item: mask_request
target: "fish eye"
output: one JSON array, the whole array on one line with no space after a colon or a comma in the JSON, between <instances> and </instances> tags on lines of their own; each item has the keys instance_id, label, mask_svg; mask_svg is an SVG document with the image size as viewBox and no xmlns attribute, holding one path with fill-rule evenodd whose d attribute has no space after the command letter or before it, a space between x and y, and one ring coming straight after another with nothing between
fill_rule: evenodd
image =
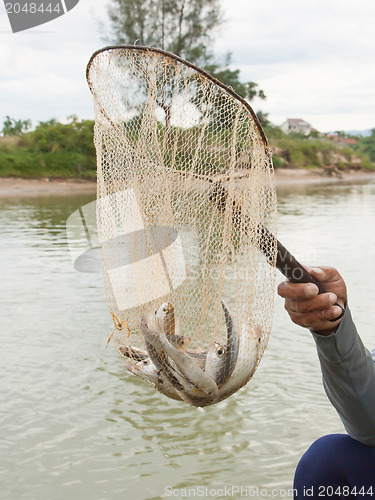
<instances>
[{"instance_id":1,"label":"fish eye","mask_svg":"<svg viewBox=\"0 0 375 500\"><path fill-rule=\"evenodd\" d=\"M146 365L150 364L149 363L149 361L150 360L147 359L143 360L143 364Z\"/></svg>"},{"instance_id":2,"label":"fish eye","mask_svg":"<svg viewBox=\"0 0 375 500\"><path fill-rule=\"evenodd\" d=\"M221 356L225 354L225 348L221 347L219 347L217 351L217 353L220 357Z\"/></svg>"}]
</instances>

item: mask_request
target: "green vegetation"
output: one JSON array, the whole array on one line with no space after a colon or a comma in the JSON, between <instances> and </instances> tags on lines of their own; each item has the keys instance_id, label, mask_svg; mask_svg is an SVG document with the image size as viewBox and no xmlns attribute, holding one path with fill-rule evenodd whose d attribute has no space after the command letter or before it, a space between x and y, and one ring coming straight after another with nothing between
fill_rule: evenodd
<instances>
[{"instance_id":1,"label":"green vegetation","mask_svg":"<svg viewBox=\"0 0 375 500\"><path fill-rule=\"evenodd\" d=\"M29 124L28 120L16 120L6 117L0 139L0 176L12 176L34 178L46 177L53 178L71 178L94 179L96 175L96 159L93 141L93 132L94 122L90 120L80 120L73 116L68 119L67 125L53 120L41 123L32 131L25 131L25 126L19 128L19 124ZM273 152L273 162L276 169L293 168L319 169L331 174L350 169L375 169L375 128L369 137L348 137L342 133L333 140L315 133L308 137L296 134L285 135L279 127L271 125L265 113L259 112L258 116L263 126ZM214 133L210 128L202 144L202 149L198 153L200 160L216 166L218 171L222 169L220 150L227 148L230 141L230 135L223 122L221 130ZM196 135L192 129L180 130L170 129L171 140L177 133L179 146L174 161L176 165L188 165L196 154L195 141ZM131 142L135 140L133 122L140 118L135 118L127 124L125 129ZM161 124L158 134L162 142L166 129ZM346 139L351 139L351 144L346 144ZM17 132L9 129L16 126Z\"/></svg>"},{"instance_id":2,"label":"green vegetation","mask_svg":"<svg viewBox=\"0 0 375 500\"><path fill-rule=\"evenodd\" d=\"M219 59L213 54L212 50L214 35L218 28L225 22L219 0L111 0L108 7L108 13L111 32L107 39L112 44L133 44L137 41L139 45L149 46L169 51L204 69L223 83L231 87L241 96L250 101L257 97L265 100L265 94L255 82L241 82L240 77L240 71L230 69L231 57L229 52Z\"/></svg>"},{"instance_id":3,"label":"green vegetation","mask_svg":"<svg viewBox=\"0 0 375 500\"><path fill-rule=\"evenodd\" d=\"M5 119L4 124L3 131L2 131L4 136L14 136L21 135L31 127L31 120L16 120L9 117L9 114Z\"/></svg>"},{"instance_id":4,"label":"green vegetation","mask_svg":"<svg viewBox=\"0 0 375 500\"><path fill-rule=\"evenodd\" d=\"M212 53L213 35L218 27L224 23L220 0L111 0L108 10L111 32L109 42L147 45L157 47L170 51L205 69L223 83L231 87L244 98L251 102L255 97L265 99L265 95L255 82L241 82L239 70L230 69L230 54L226 54L221 62ZM93 136L94 121L80 120L75 116L69 117L67 125L54 120L42 122L31 132L31 120L16 120L6 115L0 137L0 176L10 176L64 178L71 177L88 179L96 177L96 163ZM337 132L335 137L326 137L315 131L308 137L296 134L286 134L278 127L272 125L266 113L259 111L258 116L273 151L273 161L276 169L291 168L322 169L331 174L347 169L375 169L375 127L370 137L349 137L343 132ZM191 164L198 157L203 164L208 163L219 172L223 168L221 151L229 147L230 139L229 130L235 115L227 107L224 113L219 101L212 112L213 122L216 126L202 139L202 147L196 152L195 135L193 130L174 129L170 121L172 101L173 79L172 77L156 100L165 113L165 125L160 124L158 135L161 141L167 135L172 139L178 136L178 146L176 150L167 154L166 162L173 161L177 168ZM137 116L125 124L124 130L130 141L137 141L136 124L141 118ZM206 104L200 97L199 92L193 103L199 109L204 110ZM239 142L237 154L241 157L241 146Z\"/></svg>"},{"instance_id":5,"label":"green vegetation","mask_svg":"<svg viewBox=\"0 0 375 500\"><path fill-rule=\"evenodd\" d=\"M195 64L203 65L213 58L210 50L215 29L223 23L223 15L219 0L110 0L108 11L111 27L110 42L120 44L133 44L137 41L139 45L157 47L174 53L186 59Z\"/></svg>"},{"instance_id":6,"label":"green vegetation","mask_svg":"<svg viewBox=\"0 0 375 500\"><path fill-rule=\"evenodd\" d=\"M93 130L94 122L90 120L79 120L72 115L67 124L62 124L54 120L40 123L35 130L30 132L8 133L7 122L9 118L4 122L3 135L0 139L0 176L18 176L31 178L42 177L69 178L67 177L95 178L96 174L95 148L93 142ZM24 122L12 120L11 123L26 123Z\"/></svg>"},{"instance_id":7,"label":"green vegetation","mask_svg":"<svg viewBox=\"0 0 375 500\"><path fill-rule=\"evenodd\" d=\"M362 137L358 142L355 148L355 150L363 154L367 155L370 161L370 162L375 163L375 129L374 127L371 131L371 135L367 137Z\"/></svg>"}]
</instances>

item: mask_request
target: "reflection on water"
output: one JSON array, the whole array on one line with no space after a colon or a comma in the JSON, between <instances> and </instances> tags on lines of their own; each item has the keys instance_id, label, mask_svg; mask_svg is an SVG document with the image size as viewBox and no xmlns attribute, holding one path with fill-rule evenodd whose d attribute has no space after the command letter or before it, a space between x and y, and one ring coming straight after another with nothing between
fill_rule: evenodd
<instances>
[{"instance_id":1,"label":"reflection on water","mask_svg":"<svg viewBox=\"0 0 375 500\"><path fill-rule=\"evenodd\" d=\"M244 389L219 405L198 409L165 398L127 372L113 347L103 348L112 325L106 306L102 282L100 276L76 273L69 259L64 222L72 212L93 199L87 195L63 198L0 200L2 302L1 307L2 360L0 368L2 401L0 419L0 442L2 460L0 497L10 499L84 499L163 498L166 488L240 486L251 488L291 488L294 469L300 455L313 440L325 433L342 431L342 425L324 396L314 346L309 334L289 322L281 300L277 297L274 325L269 345L256 375ZM295 186L279 190L279 240L303 262L335 265L341 270L348 284L350 305L363 339L369 348L375 346L375 339L371 338L373 293L363 286L374 278L375 218L375 184L349 185Z\"/></svg>"}]
</instances>

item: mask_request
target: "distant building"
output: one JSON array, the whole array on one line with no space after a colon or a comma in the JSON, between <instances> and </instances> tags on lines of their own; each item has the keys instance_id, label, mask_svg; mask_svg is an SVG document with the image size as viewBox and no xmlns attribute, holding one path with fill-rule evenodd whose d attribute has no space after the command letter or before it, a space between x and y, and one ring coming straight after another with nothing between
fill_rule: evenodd
<instances>
[{"instance_id":1,"label":"distant building","mask_svg":"<svg viewBox=\"0 0 375 500\"><path fill-rule=\"evenodd\" d=\"M292 119L288 118L280 127L286 134L291 133L301 133L307 136L308 135L313 131L315 130L309 123L302 119Z\"/></svg>"}]
</instances>

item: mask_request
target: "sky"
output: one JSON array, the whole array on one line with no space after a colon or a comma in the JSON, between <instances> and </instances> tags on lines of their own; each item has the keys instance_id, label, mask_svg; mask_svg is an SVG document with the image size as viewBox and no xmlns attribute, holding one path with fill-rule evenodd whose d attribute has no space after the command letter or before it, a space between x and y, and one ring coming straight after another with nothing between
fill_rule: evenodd
<instances>
[{"instance_id":1,"label":"sky","mask_svg":"<svg viewBox=\"0 0 375 500\"><path fill-rule=\"evenodd\" d=\"M221 0L226 22L215 33L214 51L216 55L232 54L232 69L240 69L242 81L255 81L267 96L266 101L255 100L251 104L254 109L269 113L269 119L278 126L288 118L302 118L321 132L340 130L363 130L375 127L375 2L371 0ZM12 34L6 13L4 3L0 1L0 127L7 114L16 119L31 119L34 124L54 118L64 121L69 116L74 114L81 118L93 118L93 102L85 79L85 70L91 54L109 43L104 39L107 21L107 8L110 0L80 0L77 6L63 16L41 26L22 32Z\"/></svg>"}]
</instances>

